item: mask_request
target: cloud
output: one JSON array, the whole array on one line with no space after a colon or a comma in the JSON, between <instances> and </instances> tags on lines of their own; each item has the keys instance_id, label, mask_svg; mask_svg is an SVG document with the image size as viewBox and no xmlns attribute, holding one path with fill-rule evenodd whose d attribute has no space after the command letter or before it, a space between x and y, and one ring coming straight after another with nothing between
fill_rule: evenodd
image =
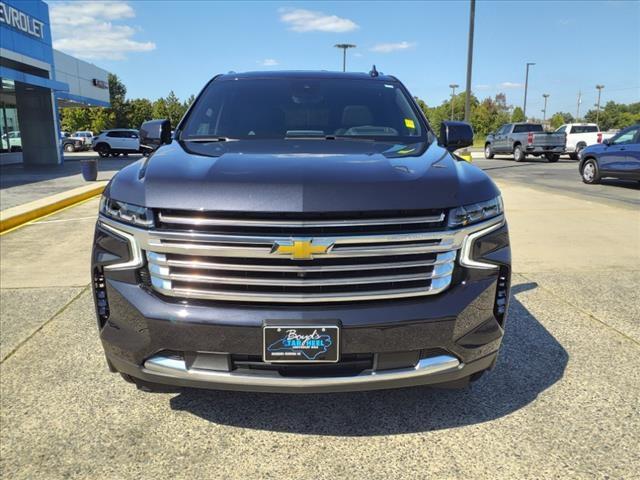
<instances>
[{"instance_id":1,"label":"cloud","mask_svg":"<svg viewBox=\"0 0 640 480\"><path fill-rule=\"evenodd\" d=\"M491 85L485 84L478 84L473 87L477 90L487 90L491 88Z\"/></svg>"},{"instance_id":2,"label":"cloud","mask_svg":"<svg viewBox=\"0 0 640 480\"><path fill-rule=\"evenodd\" d=\"M275 66L279 65L279 62L276 60L272 58L267 58L257 63L263 66Z\"/></svg>"},{"instance_id":3,"label":"cloud","mask_svg":"<svg viewBox=\"0 0 640 480\"><path fill-rule=\"evenodd\" d=\"M502 82L499 86L502 88L523 88L525 84L519 83L510 82L506 81L508 82Z\"/></svg>"},{"instance_id":4,"label":"cloud","mask_svg":"<svg viewBox=\"0 0 640 480\"><path fill-rule=\"evenodd\" d=\"M335 32L339 33L352 31L360 28L354 21L334 15L328 15L322 12L312 11L304 9L280 9L280 20L285 23L289 24L289 29L298 32L310 32L314 31L327 32Z\"/></svg>"},{"instance_id":5,"label":"cloud","mask_svg":"<svg viewBox=\"0 0 640 480\"><path fill-rule=\"evenodd\" d=\"M53 47L80 58L93 59L121 60L126 58L126 54L132 52L144 52L156 49L155 43L148 41L138 41L133 39L137 30L127 25L116 24L112 22L135 18L135 13L133 9L128 3L121 1L75 1L73 2L51 2L50 7L50 16L52 32L54 38Z\"/></svg>"},{"instance_id":6,"label":"cloud","mask_svg":"<svg viewBox=\"0 0 640 480\"><path fill-rule=\"evenodd\" d=\"M383 53L388 53L400 50L405 50L413 47L417 44L415 42L411 42L401 41L403 42L391 43L382 43L374 45L370 50L374 52Z\"/></svg>"}]
</instances>

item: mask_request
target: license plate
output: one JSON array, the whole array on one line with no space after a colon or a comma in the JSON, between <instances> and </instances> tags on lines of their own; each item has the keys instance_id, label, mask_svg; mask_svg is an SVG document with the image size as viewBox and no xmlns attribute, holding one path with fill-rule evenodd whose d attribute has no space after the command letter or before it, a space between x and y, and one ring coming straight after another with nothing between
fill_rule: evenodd
<instances>
[{"instance_id":1,"label":"license plate","mask_svg":"<svg viewBox=\"0 0 640 480\"><path fill-rule=\"evenodd\" d=\"M338 326L307 326L289 326L263 326L263 361L269 363L334 363L339 361L339 337L340 331Z\"/></svg>"}]
</instances>

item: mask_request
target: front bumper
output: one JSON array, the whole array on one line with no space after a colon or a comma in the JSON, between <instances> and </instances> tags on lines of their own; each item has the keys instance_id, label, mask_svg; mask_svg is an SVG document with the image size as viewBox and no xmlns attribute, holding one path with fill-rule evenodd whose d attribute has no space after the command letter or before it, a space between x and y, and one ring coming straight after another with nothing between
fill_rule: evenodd
<instances>
[{"instance_id":1,"label":"front bumper","mask_svg":"<svg viewBox=\"0 0 640 480\"><path fill-rule=\"evenodd\" d=\"M454 382L491 367L494 363L501 343L506 313L510 273L510 253L507 228L506 224L488 234L473 241L471 257L496 265L495 269L470 268L457 264L451 286L440 294L406 299L314 305L247 304L238 302L198 301L165 297L143 284L138 270L103 270L101 261L109 257L102 249L109 244L102 241L94 247L93 272L101 272L104 297L94 285L100 335L108 360L113 369L148 382L179 386L230 390L303 393L367 390ZM317 375L311 370L293 374L276 369L252 368L237 359L250 359L260 363L263 348L262 326L272 320L299 325L329 320L341 326L341 357L370 359L370 364L355 372L321 373ZM212 356L224 361L210 367L193 361L194 357ZM110 254L125 255L126 248L114 239ZM107 314L99 301L108 302Z\"/></svg>"},{"instance_id":2,"label":"front bumper","mask_svg":"<svg viewBox=\"0 0 640 480\"><path fill-rule=\"evenodd\" d=\"M544 154L548 153L557 154L561 154L565 152L565 148L563 146L551 147L539 146L527 145L525 151L529 154Z\"/></svg>"}]
</instances>

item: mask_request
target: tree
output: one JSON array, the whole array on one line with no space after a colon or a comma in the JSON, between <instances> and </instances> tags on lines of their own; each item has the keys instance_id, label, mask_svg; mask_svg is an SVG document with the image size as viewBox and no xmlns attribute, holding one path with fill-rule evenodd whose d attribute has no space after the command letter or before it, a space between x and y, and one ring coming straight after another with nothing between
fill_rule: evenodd
<instances>
[{"instance_id":1,"label":"tree","mask_svg":"<svg viewBox=\"0 0 640 480\"><path fill-rule=\"evenodd\" d=\"M523 110L519 107L515 107L511 116L511 122L525 122L526 120Z\"/></svg>"},{"instance_id":2,"label":"tree","mask_svg":"<svg viewBox=\"0 0 640 480\"><path fill-rule=\"evenodd\" d=\"M126 87L115 74L109 74L108 78L110 98L111 110L114 114L115 122L114 128L128 128L128 109L129 105L126 101Z\"/></svg>"},{"instance_id":3,"label":"tree","mask_svg":"<svg viewBox=\"0 0 640 480\"><path fill-rule=\"evenodd\" d=\"M165 107L167 114L168 115L164 118L168 118L173 126L177 125L180 120L186 111L186 108L184 104L180 102L180 101L173 91L170 91L169 95L164 99Z\"/></svg>"},{"instance_id":4,"label":"tree","mask_svg":"<svg viewBox=\"0 0 640 480\"><path fill-rule=\"evenodd\" d=\"M116 117L115 112L110 109L106 108L90 108L90 113L91 121L90 130L96 134L101 131L110 129L115 128L116 121Z\"/></svg>"},{"instance_id":5,"label":"tree","mask_svg":"<svg viewBox=\"0 0 640 480\"><path fill-rule=\"evenodd\" d=\"M640 102L628 104L621 104L611 101L609 101L600 112L598 116L598 120L601 130L621 129L636 123L640 123ZM588 111L585 117L585 121L595 123L596 119L596 109Z\"/></svg>"},{"instance_id":6,"label":"tree","mask_svg":"<svg viewBox=\"0 0 640 480\"><path fill-rule=\"evenodd\" d=\"M550 127L554 130L562 125L567 123L571 123L574 121L574 117L570 113L564 112L556 112L549 121Z\"/></svg>"},{"instance_id":7,"label":"tree","mask_svg":"<svg viewBox=\"0 0 640 480\"><path fill-rule=\"evenodd\" d=\"M142 123L153 118L153 104L147 99L136 99L128 101L128 127L139 129Z\"/></svg>"},{"instance_id":8,"label":"tree","mask_svg":"<svg viewBox=\"0 0 640 480\"><path fill-rule=\"evenodd\" d=\"M72 133L79 130L89 130L91 126L91 113L89 108L71 107L60 109L60 122L62 130Z\"/></svg>"}]
</instances>

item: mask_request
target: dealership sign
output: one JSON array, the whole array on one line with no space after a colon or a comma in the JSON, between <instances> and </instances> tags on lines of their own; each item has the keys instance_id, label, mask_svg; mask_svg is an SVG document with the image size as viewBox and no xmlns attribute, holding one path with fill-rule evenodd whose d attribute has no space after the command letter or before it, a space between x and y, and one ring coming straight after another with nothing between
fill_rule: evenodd
<instances>
[{"instance_id":1,"label":"dealership sign","mask_svg":"<svg viewBox=\"0 0 640 480\"><path fill-rule=\"evenodd\" d=\"M44 23L20 11L13 7L7 5L3 2L0 2L0 22L17 29L27 34L40 39L44 39Z\"/></svg>"}]
</instances>

